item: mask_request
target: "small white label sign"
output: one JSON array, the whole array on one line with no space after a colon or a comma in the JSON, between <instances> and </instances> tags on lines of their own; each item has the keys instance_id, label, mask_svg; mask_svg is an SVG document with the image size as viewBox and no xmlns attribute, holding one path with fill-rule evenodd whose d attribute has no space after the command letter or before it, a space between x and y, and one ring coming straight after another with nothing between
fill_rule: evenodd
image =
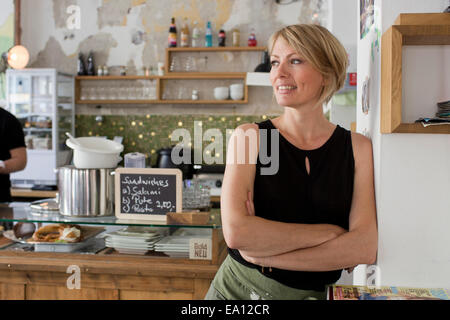
<instances>
[{"instance_id":1,"label":"small white label sign","mask_svg":"<svg viewBox=\"0 0 450 320\"><path fill-rule=\"evenodd\" d=\"M211 239L203 238L191 238L189 244L190 245L189 256L190 259L194 259L211 260L212 258L212 243Z\"/></svg>"}]
</instances>

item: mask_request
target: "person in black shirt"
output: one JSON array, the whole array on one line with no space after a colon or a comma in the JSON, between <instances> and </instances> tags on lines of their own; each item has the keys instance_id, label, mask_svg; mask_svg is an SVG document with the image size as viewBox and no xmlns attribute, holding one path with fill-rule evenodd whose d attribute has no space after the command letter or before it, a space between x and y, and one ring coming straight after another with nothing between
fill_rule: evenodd
<instances>
[{"instance_id":1,"label":"person in black shirt","mask_svg":"<svg viewBox=\"0 0 450 320\"><path fill-rule=\"evenodd\" d=\"M19 171L25 168L27 161L26 149L23 130L21 125L17 118L9 112L0 107L0 202L9 202L12 200L10 190L11 184L9 174L13 172Z\"/></svg>"},{"instance_id":2,"label":"person in black shirt","mask_svg":"<svg viewBox=\"0 0 450 320\"><path fill-rule=\"evenodd\" d=\"M284 108L284 113L278 117L255 124L244 124L238 127L230 138L227 151L227 163L222 187L221 200L222 229L229 253L216 274L205 299L325 299L326 288L338 280L343 269L351 269L359 264L373 264L377 254L377 235L372 146L369 139L358 133L353 133L328 121L324 115L322 106L344 85L348 63L348 56L343 46L326 28L316 25L301 24L288 26L273 34L269 41L269 50L271 62L270 78L277 103Z\"/></svg>"}]
</instances>

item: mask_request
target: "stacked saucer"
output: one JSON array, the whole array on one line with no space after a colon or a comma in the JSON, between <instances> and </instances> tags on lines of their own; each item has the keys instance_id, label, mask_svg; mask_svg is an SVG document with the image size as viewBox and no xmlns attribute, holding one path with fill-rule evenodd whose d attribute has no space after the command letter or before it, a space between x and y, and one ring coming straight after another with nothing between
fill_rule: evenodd
<instances>
[{"instance_id":1,"label":"stacked saucer","mask_svg":"<svg viewBox=\"0 0 450 320\"><path fill-rule=\"evenodd\" d=\"M166 236L155 244L154 249L157 252L162 252L172 257L189 257L189 241L191 237L187 236Z\"/></svg>"},{"instance_id":2,"label":"stacked saucer","mask_svg":"<svg viewBox=\"0 0 450 320\"><path fill-rule=\"evenodd\" d=\"M162 235L158 232L154 231L144 228L133 228L129 227L117 231L111 232L105 235L105 243L106 247L113 248L120 253L129 254L136 254L143 255L149 251L154 249L154 244L161 239Z\"/></svg>"},{"instance_id":3,"label":"stacked saucer","mask_svg":"<svg viewBox=\"0 0 450 320\"><path fill-rule=\"evenodd\" d=\"M211 229L181 228L179 229L169 236L164 237L155 244L154 249L157 252L162 252L171 257L188 258L189 254L190 239L195 238L211 238Z\"/></svg>"}]
</instances>

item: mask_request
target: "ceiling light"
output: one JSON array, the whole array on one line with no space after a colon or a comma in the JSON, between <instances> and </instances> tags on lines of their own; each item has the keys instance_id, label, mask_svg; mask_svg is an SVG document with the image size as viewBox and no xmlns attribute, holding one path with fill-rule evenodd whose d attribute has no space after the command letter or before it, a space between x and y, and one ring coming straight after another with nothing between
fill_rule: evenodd
<instances>
[{"instance_id":1,"label":"ceiling light","mask_svg":"<svg viewBox=\"0 0 450 320\"><path fill-rule=\"evenodd\" d=\"M9 65L13 68L16 69L22 69L26 67L29 61L29 53L27 49L23 46L19 45L11 48L8 52L7 60Z\"/></svg>"}]
</instances>

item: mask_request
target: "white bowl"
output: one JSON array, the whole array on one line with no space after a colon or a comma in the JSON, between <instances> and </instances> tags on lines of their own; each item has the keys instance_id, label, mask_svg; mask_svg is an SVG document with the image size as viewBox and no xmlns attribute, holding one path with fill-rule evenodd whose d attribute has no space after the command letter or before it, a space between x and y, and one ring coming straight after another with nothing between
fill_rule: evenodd
<instances>
[{"instance_id":1,"label":"white bowl","mask_svg":"<svg viewBox=\"0 0 450 320\"><path fill-rule=\"evenodd\" d=\"M230 86L230 95L231 99L236 100L242 100L244 97L244 88L243 84L233 84L231 85Z\"/></svg>"},{"instance_id":2,"label":"white bowl","mask_svg":"<svg viewBox=\"0 0 450 320\"><path fill-rule=\"evenodd\" d=\"M216 100L225 100L229 98L229 88L227 87L216 87L214 90L214 96Z\"/></svg>"},{"instance_id":3,"label":"white bowl","mask_svg":"<svg viewBox=\"0 0 450 320\"><path fill-rule=\"evenodd\" d=\"M80 144L78 146L67 139L65 144L74 150L74 155L73 159L75 167L81 169L115 168L122 159L120 155L124 148L123 145L114 141L102 138L94 137L83 137L74 139Z\"/></svg>"}]
</instances>

